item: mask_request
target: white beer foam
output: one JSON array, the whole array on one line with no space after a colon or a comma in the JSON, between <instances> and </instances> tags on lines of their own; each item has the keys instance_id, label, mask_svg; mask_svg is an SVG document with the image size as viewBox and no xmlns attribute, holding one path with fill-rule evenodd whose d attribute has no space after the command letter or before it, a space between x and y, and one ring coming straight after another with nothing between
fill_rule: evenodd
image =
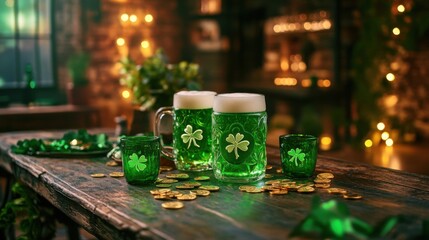
<instances>
[{"instance_id":1,"label":"white beer foam","mask_svg":"<svg viewBox=\"0 0 429 240\"><path fill-rule=\"evenodd\" d=\"M214 100L213 109L215 112L232 113L243 113L258 112L262 112L266 110L265 96L260 94L246 93L229 93L225 94L220 94L215 96Z\"/></svg>"},{"instance_id":2,"label":"white beer foam","mask_svg":"<svg viewBox=\"0 0 429 240\"><path fill-rule=\"evenodd\" d=\"M214 97L216 94L216 92L210 91L181 91L174 94L174 98L173 103L174 108L183 109L206 109L211 108L213 107L213 103Z\"/></svg>"}]
</instances>

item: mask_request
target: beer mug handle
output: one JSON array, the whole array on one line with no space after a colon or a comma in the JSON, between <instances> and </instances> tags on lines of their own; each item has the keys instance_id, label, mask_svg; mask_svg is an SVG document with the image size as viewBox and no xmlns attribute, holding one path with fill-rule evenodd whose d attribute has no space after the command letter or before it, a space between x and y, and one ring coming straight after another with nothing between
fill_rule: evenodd
<instances>
[{"instance_id":1,"label":"beer mug handle","mask_svg":"<svg viewBox=\"0 0 429 240\"><path fill-rule=\"evenodd\" d=\"M158 109L156 113L155 114L155 121L154 132L155 136L159 136L161 139L161 154L165 157L170 160L174 160L175 158L173 147L165 145L160 135L160 124L162 120L162 118L166 115L170 115L172 118L174 113L174 108L172 107L163 107L159 109Z\"/></svg>"}]
</instances>

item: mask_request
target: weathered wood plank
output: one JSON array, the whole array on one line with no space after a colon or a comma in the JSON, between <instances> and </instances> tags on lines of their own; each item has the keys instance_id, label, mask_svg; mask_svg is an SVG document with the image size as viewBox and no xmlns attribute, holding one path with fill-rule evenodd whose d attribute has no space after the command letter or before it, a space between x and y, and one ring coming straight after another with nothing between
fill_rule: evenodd
<instances>
[{"instance_id":1,"label":"weathered wood plank","mask_svg":"<svg viewBox=\"0 0 429 240\"><path fill-rule=\"evenodd\" d=\"M177 211L168 211L161 207L162 201L154 200L149 192L154 186L136 186L128 185L124 178L107 178L95 179L90 177L91 173L108 173L121 170L121 167L109 167L104 164L108 159L103 157L78 159L41 158L13 154L8 151L10 145L23 138L57 137L61 136L60 132L31 132L33 133L0 134L0 167L11 172L71 218L90 232L101 238L108 239L132 239L149 238L172 239L198 239L202 238L223 239L285 239L292 228L308 214L313 197L317 195L323 200L336 199L347 204L354 215L373 224L388 216L396 214L405 214L413 216L411 224L402 230L411 234L421 231L420 221L429 215L429 191L427 187L429 177L360 164L332 159L320 155L317 166L317 172L334 172L333 185L361 193L365 199L358 201L348 201L321 190L313 194L290 193L282 196L270 196L266 194L252 194L240 192L237 184L222 183L215 180L211 172L197 173L190 173L191 177L208 174L213 179L202 183L221 186L221 191L212 193L210 197L201 197L194 201L185 202L185 208ZM278 149L268 148L269 160L276 168L280 165ZM273 168L272 173L280 178ZM259 181L256 185L262 185L264 181Z\"/></svg>"}]
</instances>

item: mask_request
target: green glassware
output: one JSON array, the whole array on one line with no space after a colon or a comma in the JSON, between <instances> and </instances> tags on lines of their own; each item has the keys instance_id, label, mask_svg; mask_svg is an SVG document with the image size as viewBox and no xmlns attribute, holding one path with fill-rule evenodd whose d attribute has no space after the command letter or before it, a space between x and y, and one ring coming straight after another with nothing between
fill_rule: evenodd
<instances>
[{"instance_id":1,"label":"green glassware","mask_svg":"<svg viewBox=\"0 0 429 240\"><path fill-rule=\"evenodd\" d=\"M212 120L211 118L213 110L212 108L215 92L201 91L181 91L174 95L174 107L165 107L158 110L156 114L156 118L155 135L159 135L160 122L164 115L169 115L173 116L173 148L163 145L162 154L168 158L173 159L178 170L187 171L203 171L212 169Z\"/></svg>"},{"instance_id":2,"label":"green glassware","mask_svg":"<svg viewBox=\"0 0 429 240\"><path fill-rule=\"evenodd\" d=\"M131 136L127 137L121 138L120 145L122 156L122 164L126 180L129 184L142 185L153 183L157 180L160 166L160 139L156 136Z\"/></svg>"},{"instance_id":3,"label":"green glassware","mask_svg":"<svg viewBox=\"0 0 429 240\"><path fill-rule=\"evenodd\" d=\"M296 178L308 178L312 176L314 172L316 164L318 151L317 138L311 135L297 134L291 134L287 135L279 136L280 149L281 161L283 172L287 177Z\"/></svg>"},{"instance_id":4,"label":"green glassware","mask_svg":"<svg viewBox=\"0 0 429 240\"><path fill-rule=\"evenodd\" d=\"M219 180L229 182L250 182L260 180L265 176L266 158L267 115L265 111L265 99L263 95L255 94L233 93L231 94L221 94L215 97L213 119L213 155L214 160L213 167L215 177Z\"/></svg>"}]
</instances>

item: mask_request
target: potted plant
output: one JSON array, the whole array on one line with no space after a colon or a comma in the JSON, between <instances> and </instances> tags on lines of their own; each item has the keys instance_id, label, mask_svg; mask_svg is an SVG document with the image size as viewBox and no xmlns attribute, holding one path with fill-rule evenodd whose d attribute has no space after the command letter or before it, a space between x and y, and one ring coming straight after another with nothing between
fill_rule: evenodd
<instances>
[{"instance_id":1,"label":"potted plant","mask_svg":"<svg viewBox=\"0 0 429 240\"><path fill-rule=\"evenodd\" d=\"M88 85L89 82L86 74L90 61L90 54L82 52L78 52L70 56L70 57L67 61L67 67L68 73L71 79L71 80L67 85L67 95L69 104L78 105L88 105L89 90Z\"/></svg>"},{"instance_id":2,"label":"potted plant","mask_svg":"<svg viewBox=\"0 0 429 240\"><path fill-rule=\"evenodd\" d=\"M151 112L155 111L159 108L165 106L171 106L173 102L173 94L181 90L201 90L201 77L198 64L182 61L177 64L169 64L166 55L162 49L158 49L153 56L146 59L141 65L137 65L128 57L121 60L120 79L120 84L127 87L130 90L133 103L137 107L134 111L134 117L131 129L131 133L151 131ZM137 126L142 126L141 122L148 122L142 129L136 130ZM146 115L142 118L139 118L142 114Z\"/></svg>"}]
</instances>

